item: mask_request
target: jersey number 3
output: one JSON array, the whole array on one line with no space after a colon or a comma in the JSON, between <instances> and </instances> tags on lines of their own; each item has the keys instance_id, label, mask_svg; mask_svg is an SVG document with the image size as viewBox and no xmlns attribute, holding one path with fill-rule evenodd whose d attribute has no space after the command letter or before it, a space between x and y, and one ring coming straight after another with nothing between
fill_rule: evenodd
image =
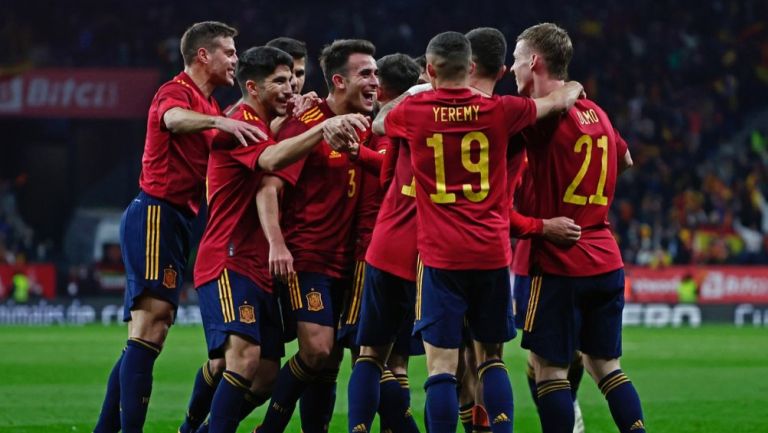
<instances>
[{"instance_id":1,"label":"jersey number 3","mask_svg":"<svg viewBox=\"0 0 768 433\"><path fill-rule=\"evenodd\" d=\"M475 191L472 184L462 184L462 190L465 197L472 202L480 202L486 198L489 192L489 142L487 136L481 132L466 133L461 139L461 159L463 167L469 172L476 173L480 176L480 191ZM426 139L427 146L433 149L435 164L435 175L436 193L430 194L431 201L440 204L448 204L456 202L456 193L447 193L443 134L437 133ZM471 152L473 143L479 144L479 157L477 161L472 161Z\"/></svg>"},{"instance_id":2,"label":"jersey number 3","mask_svg":"<svg viewBox=\"0 0 768 433\"><path fill-rule=\"evenodd\" d=\"M588 135L583 135L575 142L574 149L574 153L581 153L586 144L585 157L579 170L565 192L563 199L565 203L580 205L592 204L606 206L608 203L608 199L604 194L607 173L608 151L608 141L607 136L603 135L597 139L597 146L601 151L601 168L598 182L595 193L588 196L577 194L575 192L583 180L591 163L593 139Z\"/></svg>"}]
</instances>

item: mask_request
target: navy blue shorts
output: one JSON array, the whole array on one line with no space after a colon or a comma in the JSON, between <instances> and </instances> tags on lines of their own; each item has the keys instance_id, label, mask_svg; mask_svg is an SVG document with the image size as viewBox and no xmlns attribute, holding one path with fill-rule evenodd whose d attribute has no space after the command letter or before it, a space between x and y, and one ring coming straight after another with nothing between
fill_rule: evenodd
<instances>
[{"instance_id":1,"label":"navy blue shorts","mask_svg":"<svg viewBox=\"0 0 768 433\"><path fill-rule=\"evenodd\" d=\"M519 275L515 274L513 284L513 310L515 325L516 329L523 329L525 320L525 316L527 309L530 292L531 278L530 276Z\"/></svg>"},{"instance_id":2,"label":"navy blue shorts","mask_svg":"<svg viewBox=\"0 0 768 433\"><path fill-rule=\"evenodd\" d=\"M434 346L444 348L459 348L462 344L463 326L466 318L473 340L484 343L503 343L514 338L516 334L512 313L512 300L508 267L492 270L443 270L420 265L417 283L416 320L413 332L421 331L424 341Z\"/></svg>"},{"instance_id":3,"label":"navy blue shorts","mask_svg":"<svg viewBox=\"0 0 768 433\"><path fill-rule=\"evenodd\" d=\"M190 252L191 229L194 216L185 214L167 202L148 195L142 191L129 205L122 216L120 230L121 249L126 272L127 281L125 293L123 321L130 321L135 300L142 295L147 295L164 300L173 305L175 318L186 267Z\"/></svg>"},{"instance_id":4,"label":"navy blue shorts","mask_svg":"<svg viewBox=\"0 0 768 433\"><path fill-rule=\"evenodd\" d=\"M365 268L365 279L362 300L362 308L356 340L357 346L382 346L399 341L398 353L402 355L410 355L411 334L415 315L416 287L415 283L401 278L366 263Z\"/></svg>"},{"instance_id":5,"label":"navy blue shorts","mask_svg":"<svg viewBox=\"0 0 768 433\"><path fill-rule=\"evenodd\" d=\"M545 274L531 277L530 296L523 329L522 347L531 351L555 364L569 365L576 349L594 357L609 359L621 357L622 312L624 304L624 270L620 269L602 275L587 277L570 277Z\"/></svg>"},{"instance_id":6,"label":"navy blue shorts","mask_svg":"<svg viewBox=\"0 0 768 433\"><path fill-rule=\"evenodd\" d=\"M287 339L290 340L296 337L295 332L297 322L307 322L335 328L342 310L341 305L345 290L349 284L349 280L335 278L322 274L310 272L299 272L289 281L288 285L280 284L283 321L285 325Z\"/></svg>"},{"instance_id":7,"label":"navy blue shorts","mask_svg":"<svg viewBox=\"0 0 768 433\"><path fill-rule=\"evenodd\" d=\"M365 261L357 261L350 289L345 290L342 313L338 324L337 339L344 347L353 348L357 347L355 341L355 337L358 331L358 326L361 316L361 308L363 300L363 288L367 272Z\"/></svg>"},{"instance_id":8,"label":"navy blue shorts","mask_svg":"<svg viewBox=\"0 0 768 433\"><path fill-rule=\"evenodd\" d=\"M265 291L249 278L232 271L225 269L218 279L210 281L197 288L201 315L210 359L223 357L227 337L232 334L236 334L261 346L261 357L278 360L284 355L281 325L276 297Z\"/></svg>"}]
</instances>

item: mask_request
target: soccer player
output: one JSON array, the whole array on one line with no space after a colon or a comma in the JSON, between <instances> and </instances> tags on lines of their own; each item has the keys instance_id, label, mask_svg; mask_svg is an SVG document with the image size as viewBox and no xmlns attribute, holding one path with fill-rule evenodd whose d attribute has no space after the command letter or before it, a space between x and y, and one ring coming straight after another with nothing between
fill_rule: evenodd
<instances>
[{"instance_id":1,"label":"soccer player","mask_svg":"<svg viewBox=\"0 0 768 433\"><path fill-rule=\"evenodd\" d=\"M473 338L488 412L493 432L512 432L512 399L510 382L500 355L503 343L515 336L511 320L509 273L510 254L506 155L508 138L539 118L570 107L582 91L581 85L573 82L544 98L531 99L508 96L487 97L473 93L469 85L469 74L472 68L470 43L463 34L446 31L434 37L427 46L427 70L434 89L405 99L386 116L385 129L390 138L408 140L415 179L417 212L417 246L420 256L417 279L416 318L414 330L422 333L427 357L428 378L425 385L428 430L433 433L455 432L458 409L455 378L463 324L466 317Z\"/></svg>"},{"instance_id":2,"label":"soccer player","mask_svg":"<svg viewBox=\"0 0 768 433\"><path fill-rule=\"evenodd\" d=\"M229 135L221 135L214 140L208 170L208 223L202 239L195 267L195 282L198 292L210 358L225 357L226 369L213 397L209 427L210 431L234 433L242 417L241 410L256 374L261 359L275 365L268 370L277 373L279 360L283 353L281 332L276 298L272 296L272 279L268 267L268 243L260 227L256 198L265 170L274 172L308 154L322 138L325 127L355 121L351 127L367 128L366 119L360 115L346 115L329 119L296 136L286 139L277 144L271 138L257 145L242 147ZM286 53L271 46L248 49L240 58L236 73L243 95L243 100L233 117L258 126L264 133L269 133L269 123L274 118L284 114L292 92L291 82L293 59Z\"/></svg>"},{"instance_id":3,"label":"soccer player","mask_svg":"<svg viewBox=\"0 0 768 433\"><path fill-rule=\"evenodd\" d=\"M207 424L201 424L209 412L212 398L225 367L224 358L215 358L207 361L197 372L184 422L179 429L179 433L190 433L196 431L203 433L207 432ZM291 80L292 93L285 115L275 117L270 124L270 128L273 132L278 131L290 116L290 109L303 88L306 77L306 46L303 42L287 37L279 37L270 41L265 45L283 50L293 58L293 73ZM246 417L249 412L248 407L255 407L261 404L260 398L249 395L243 410ZM237 112L243 101L242 97L238 102L227 110L227 115L231 116Z\"/></svg>"},{"instance_id":4,"label":"soccer player","mask_svg":"<svg viewBox=\"0 0 768 433\"><path fill-rule=\"evenodd\" d=\"M355 278L356 288L362 289L352 297L351 311L342 325L356 330L355 346L360 346L360 356L354 366L348 389L349 415L348 422L349 432L369 432L376 410L379 409L383 431L387 428L400 433L419 431L410 412L410 393L407 374L408 357L411 353L411 332L414 314L416 257L415 232L415 199L402 187L411 184L410 158L406 149L394 149L386 136L375 135L374 139L386 145L387 167L394 169L394 179L389 186L378 213L365 213L375 218L375 224L369 224L374 232L361 235L359 252L367 262L358 262L359 277ZM378 59L380 85L377 99L380 104L387 104L418 82L419 66L407 55L393 54ZM379 177L364 177L363 190L380 188ZM382 175L388 178L391 174L388 169Z\"/></svg>"},{"instance_id":5,"label":"soccer player","mask_svg":"<svg viewBox=\"0 0 768 433\"><path fill-rule=\"evenodd\" d=\"M190 246L191 223L197 213L204 188L204 181L210 145L217 129L234 135L242 145L265 139L266 135L257 128L244 122L222 117L219 106L211 95L216 87L234 85L234 72L237 59L234 41L237 31L226 24L210 21L193 24L181 37L181 52L185 65L184 71L160 87L149 109L146 138L139 184L141 191L126 209L121 222L121 243L127 278L123 318L128 324L128 339L126 347L110 374L105 398L95 432L141 432L145 420L152 387L152 370L175 316Z\"/></svg>"},{"instance_id":6,"label":"soccer player","mask_svg":"<svg viewBox=\"0 0 768 433\"><path fill-rule=\"evenodd\" d=\"M305 433L325 432L332 416L341 351L335 348L335 328L339 318L344 287L349 286L354 256L352 233L353 221L360 192L361 168L344 153L334 150L326 144L320 144L309 156L288 168L296 186L283 190L282 234L276 221L270 224L276 229L267 234L270 245L270 265L278 276L289 280L286 296L288 300L288 327L295 327L300 349L281 369L263 424L257 429L261 432L282 432L289 421L297 400L302 397L301 411L302 429ZM378 82L373 43L363 40L337 40L323 49L320 60L329 93L325 100L296 119L291 119L280 131L279 138L298 135L324 119L347 113L370 113L373 109ZM370 131L359 131L361 144L369 138ZM291 260L275 261L275 257L291 257ZM275 191L279 190L281 182L276 178Z\"/></svg>"},{"instance_id":7,"label":"soccer player","mask_svg":"<svg viewBox=\"0 0 768 433\"><path fill-rule=\"evenodd\" d=\"M536 217L546 218L559 215L571 217L582 229L581 236L575 244L565 247L536 239L532 244L531 260L534 268L521 345L533 353L539 413L543 432L571 432L574 424L574 409L567 372L576 350L582 351L585 366L607 399L614 421L621 432L643 433L645 429L640 400L634 387L620 367L624 272L619 250L608 223L607 213L613 199L617 172L630 164L626 144L613 127L604 111L592 101L582 99L562 117L549 119L525 131L526 147L536 198ZM550 22L528 28L517 37L513 67L519 94L540 97L561 89L567 76L567 67L572 55L572 44L566 31Z\"/></svg>"}]
</instances>

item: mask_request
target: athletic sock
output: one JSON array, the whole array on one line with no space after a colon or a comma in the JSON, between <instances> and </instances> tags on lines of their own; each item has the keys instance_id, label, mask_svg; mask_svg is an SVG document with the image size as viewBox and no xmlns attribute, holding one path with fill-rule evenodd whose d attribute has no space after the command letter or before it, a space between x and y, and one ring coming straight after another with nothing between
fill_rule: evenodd
<instances>
[{"instance_id":1,"label":"athletic sock","mask_svg":"<svg viewBox=\"0 0 768 433\"><path fill-rule=\"evenodd\" d=\"M317 376L315 380L308 385L301 397L300 406L300 413L302 429L303 433L327 433L335 406L336 396L338 369L324 369Z\"/></svg>"},{"instance_id":2,"label":"athletic sock","mask_svg":"<svg viewBox=\"0 0 768 433\"><path fill-rule=\"evenodd\" d=\"M489 416L491 431L495 433L511 433L513 427L512 423L514 408L512 390L507 370L503 362L499 359L493 359L485 362L478 366L478 377L483 386L483 399L485 403L485 408Z\"/></svg>"},{"instance_id":3,"label":"athletic sock","mask_svg":"<svg viewBox=\"0 0 768 433\"><path fill-rule=\"evenodd\" d=\"M374 357L362 356L357 359L352 370L348 387L348 405L349 409L348 422L348 432L363 433L370 432L372 423L380 403L380 394L382 390L379 380L382 380L383 367Z\"/></svg>"},{"instance_id":4,"label":"athletic sock","mask_svg":"<svg viewBox=\"0 0 768 433\"><path fill-rule=\"evenodd\" d=\"M282 433L285 429L290 420L297 402L307 387L309 383L313 381L317 373L311 369L301 360L300 356L296 354L286 362L280 371L273 389L272 397L263 422L258 429L259 433Z\"/></svg>"},{"instance_id":5,"label":"athletic sock","mask_svg":"<svg viewBox=\"0 0 768 433\"><path fill-rule=\"evenodd\" d=\"M574 424L574 412L573 403L569 381L566 379L557 379L537 383L537 392L539 412L539 416L541 421L542 433L572 433Z\"/></svg>"},{"instance_id":6,"label":"athletic sock","mask_svg":"<svg viewBox=\"0 0 768 433\"><path fill-rule=\"evenodd\" d=\"M116 433L121 429L120 418L120 368L125 352L125 347L110 373L108 380L107 387L102 407L97 424L92 433Z\"/></svg>"},{"instance_id":7,"label":"athletic sock","mask_svg":"<svg viewBox=\"0 0 768 433\"><path fill-rule=\"evenodd\" d=\"M473 433L473 409L475 405L474 401L473 401L459 407L459 419L461 423L465 433Z\"/></svg>"},{"instance_id":8,"label":"athletic sock","mask_svg":"<svg viewBox=\"0 0 768 433\"><path fill-rule=\"evenodd\" d=\"M211 405L209 425L209 433L235 433L239 423L242 404L251 386L251 382L233 371L226 370L216 389Z\"/></svg>"},{"instance_id":9,"label":"athletic sock","mask_svg":"<svg viewBox=\"0 0 768 433\"><path fill-rule=\"evenodd\" d=\"M160 346L150 342L136 338L132 338L127 341L127 344L120 367L120 385L121 429L123 433L141 433L145 421L152 388L152 374L154 363L161 350Z\"/></svg>"},{"instance_id":10,"label":"athletic sock","mask_svg":"<svg viewBox=\"0 0 768 433\"><path fill-rule=\"evenodd\" d=\"M616 425L622 433L645 433L645 428L640 399L636 390L627 376L619 368L607 375L599 382L598 386L608 402L610 410Z\"/></svg>"},{"instance_id":11,"label":"athletic sock","mask_svg":"<svg viewBox=\"0 0 768 433\"><path fill-rule=\"evenodd\" d=\"M455 433L457 425L458 401L456 390L457 381L455 375L447 373L441 373L428 378L424 386L426 393L426 413L428 429L430 433Z\"/></svg>"},{"instance_id":12,"label":"athletic sock","mask_svg":"<svg viewBox=\"0 0 768 433\"><path fill-rule=\"evenodd\" d=\"M577 353L569 367L568 374L568 380L569 380L572 392L572 398L574 401L576 400L579 387L584 374L584 366L580 355Z\"/></svg>"},{"instance_id":13,"label":"athletic sock","mask_svg":"<svg viewBox=\"0 0 768 433\"><path fill-rule=\"evenodd\" d=\"M207 361L198 371L196 375L190 400L186 416L183 424L179 429L179 433L193 433L197 431L202 424L210 410L212 401L222 375L213 375L210 368L210 362Z\"/></svg>"}]
</instances>

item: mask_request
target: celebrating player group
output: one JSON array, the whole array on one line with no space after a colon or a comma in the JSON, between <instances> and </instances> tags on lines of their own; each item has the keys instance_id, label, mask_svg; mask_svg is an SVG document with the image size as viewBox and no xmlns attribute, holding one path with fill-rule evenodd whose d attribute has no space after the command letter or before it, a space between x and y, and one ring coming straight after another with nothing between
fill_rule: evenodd
<instances>
[{"instance_id":1,"label":"celebrating player group","mask_svg":"<svg viewBox=\"0 0 768 433\"><path fill-rule=\"evenodd\" d=\"M180 39L184 70L159 88L150 106L138 194L124 212L120 233L127 278L124 315L129 338L107 381L107 390L94 433L142 432L152 389L153 367L174 321L191 246L191 227L204 196L207 207L206 226L193 268L208 353L194 379L191 398L179 432L233 433L254 408L267 403L266 415L253 432L282 433L297 411L303 433L327 433L334 410L337 378L345 348L355 361L348 388L348 433L368 433L377 413L382 433L457 432L459 420L464 431L513 432L513 396L501 350L522 329L521 347L529 351L529 384L544 433L585 431L575 393L585 369L603 392L619 432L646 432L639 396L620 366L624 282L623 263L607 219L619 173L633 164L626 144L603 111L567 73L573 50L567 31L549 22L532 26L517 36L511 69L504 64L508 45L501 31L482 27L465 34L448 31L434 36L419 59L396 53L376 59L372 42L356 39L337 40L324 47L319 58L328 95L303 91L307 53L305 43L284 36L238 53L235 46L236 29L210 20L190 26ZM412 414L407 371L410 357L425 354L427 368L425 426L418 426ZM212 96L215 88L238 84L243 98L224 112ZM494 95L495 83L513 73L519 96ZM284 344L297 338L299 350L284 361Z\"/></svg>"}]
</instances>

